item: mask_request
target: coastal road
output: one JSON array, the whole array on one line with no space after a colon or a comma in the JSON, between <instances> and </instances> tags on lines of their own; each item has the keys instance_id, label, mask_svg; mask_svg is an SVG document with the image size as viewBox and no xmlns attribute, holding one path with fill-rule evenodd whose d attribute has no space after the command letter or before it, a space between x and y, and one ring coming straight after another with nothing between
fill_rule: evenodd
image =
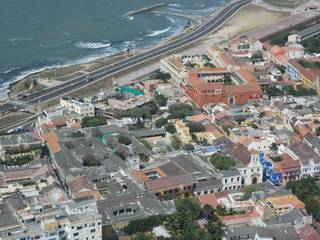
<instances>
[{"instance_id":1,"label":"coastal road","mask_svg":"<svg viewBox=\"0 0 320 240\"><path fill-rule=\"evenodd\" d=\"M169 54L176 50L189 45L197 41L203 37L216 30L238 11L243 7L249 4L252 0L239 0L230 3L222 9L204 24L200 26L193 31L187 34L177 38L156 48L153 49L118 62L93 71L87 75L78 77L56 86L39 91L28 96L22 97L16 100L29 104L34 104L63 96L94 83L106 77L110 77L114 75L156 58ZM0 112L4 112L4 108L0 106Z\"/></svg>"}]
</instances>

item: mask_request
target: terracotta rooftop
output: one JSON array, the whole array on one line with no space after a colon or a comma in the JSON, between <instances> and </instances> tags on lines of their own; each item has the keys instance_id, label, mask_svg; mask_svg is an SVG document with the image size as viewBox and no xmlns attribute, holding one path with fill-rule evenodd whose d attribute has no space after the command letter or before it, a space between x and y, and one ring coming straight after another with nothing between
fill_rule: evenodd
<instances>
[{"instance_id":1,"label":"terracotta rooftop","mask_svg":"<svg viewBox=\"0 0 320 240\"><path fill-rule=\"evenodd\" d=\"M293 159L289 154L285 153L282 156L282 161L276 163L276 167L279 167L280 170L283 171L289 170L293 168L297 168L300 169L300 165L299 161Z\"/></svg>"},{"instance_id":2,"label":"terracotta rooftop","mask_svg":"<svg viewBox=\"0 0 320 240\"><path fill-rule=\"evenodd\" d=\"M189 118L191 121L200 122L207 120L211 119L210 118L208 115L201 113L201 114L190 116Z\"/></svg>"},{"instance_id":3,"label":"terracotta rooftop","mask_svg":"<svg viewBox=\"0 0 320 240\"><path fill-rule=\"evenodd\" d=\"M303 209L305 208L305 204L294 195L290 194L291 195L286 195L271 197L266 198L265 201L268 202L273 203L271 204L275 207L280 207L284 205L290 205L294 207L294 208Z\"/></svg>"},{"instance_id":4,"label":"terracotta rooftop","mask_svg":"<svg viewBox=\"0 0 320 240\"><path fill-rule=\"evenodd\" d=\"M217 200L218 200L215 194L209 194L205 195L197 196L197 200L200 204L201 205L209 205L213 207L214 208L216 208L219 204Z\"/></svg>"},{"instance_id":5,"label":"terracotta rooftop","mask_svg":"<svg viewBox=\"0 0 320 240\"><path fill-rule=\"evenodd\" d=\"M56 132L52 130L50 130L50 132L46 135L44 136L44 140L46 140L48 144L50 151L53 151L51 152L56 153L60 151L61 149L60 145L59 145Z\"/></svg>"},{"instance_id":6,"label":"terracotta rooftop","mask_svg":"<svg viewBox=\"0 0 320 240\"><path fill-rule=\"evenodd\" d=\"M32 179L36 177L40 176L48 172L49 170L49 169L48 165L44 165L44 166L37 168L20 169L16 169L10 170L4 172L4 177L5 181L9 182L10 181L15 181L27 179Z\"/></svg>"},{"instance_id":7,"label":"terracotta rooftop","mask_svg":"<svg viewBox=\"0 0 320 240\"><path fill-rule=\"evenodd\" d=\"M191 176L185 175L180 175L176 176L160 178L146 182L146 186L150 189L157 190L175 187L181 185L188 185L192 184L192 180Z\"/></svg>"},{"instance_id":8,"label":"terracotta rooftop","mask_svg":"<svg viewBox=\"0 0 320 240\"><path fill-rule=\"evenodd\" d=\"M97 193L89 183L85 177L77 176L79 177L77 177L69 182L68 185L69 188L73 195L77 198L91 197L95 197L97 199L101 199L102 197L98 191Z\"/></svg>"}]
</instances>

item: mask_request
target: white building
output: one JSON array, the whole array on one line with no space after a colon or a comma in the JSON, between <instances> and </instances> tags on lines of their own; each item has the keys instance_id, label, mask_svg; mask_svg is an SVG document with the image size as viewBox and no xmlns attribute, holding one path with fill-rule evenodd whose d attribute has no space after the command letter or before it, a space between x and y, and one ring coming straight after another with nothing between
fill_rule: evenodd
<instances>
[{"instance_id":1,"label":"white building","mask_svg":"<svg viewBox=\"0 0 320 240\"><path fill-rule=\"evenodd\" d=\"M241 167L238 168L241 174L242 178L242 184L246 186L246 185L250 185L260 183L262 183L263 179L263 167L260 162L258 156L259 155L253 155L252 154L250 163Z\"/></svg>"},{"instance_id":2,"label":"white building","mask_svg":"<svg viewBox=\"0 0 320 240\"><path fill-rule=\"evenodd\" d=\"M102 217L98 212L95 200L93 199L89 199L76 202L72 201L60 204L58 211L54 214L49 214L44 218L36 222L30 223L31 224L26 223L21 227L22 231L10 232L3 239L12 240L20 239L29 240L33 239L46 240L58 240L62 239L69 240L102 240Z\"/></svg>"},{"instance_id":3,"label":"white building","mask_svg":"<svg viewBox=\"0 0 320 240\"><path fill-rule=\"evenodd\" d=\"M237 170L223 170L225 171L221 171L221 176L222 186L223 184L222 190L233 190L241 188L241 175L239 171Z\"/></svg>"},{"instance_id":4,"label":"white building","mask_svg":"<svg viewBox=\"0 0 320 240\"><path fill-rule=\"evenodd\" d=\"M310 146L305 143L298 142L292 144L287 148L287 152L294 160L298 160L300 162L301 168L301 173L300 177L303 178L310 177L319 178L320 176L320 157Z\"/></svg>"},{"instance_id":5,"label":"white building","mask_svg":"<svg viewBox=\"0 0 320 240\"><path fill-rule=\"evenodd\" d=\"M297 34L292 34L288 36L288 45L293 45L300 44L301 42L301 36Z\"/></svg>"},{"instance_id":6,"label":"white building","mask_svg":"<svg viewBox=\"0 0 320 240\"><path fill-rule=\"evenodd\" d=\"M66 98L61 98L60 101L60 105L66 109L68 111L84 117L85 116L94 116L94 107L93 105L89 103L85 103L77 101L72 99Z\"/></svg>"},{"instance_id":7,"label":"white building","mask_svg":"<svg viewBox=\"0 0 320 240\"><path fill-rule=\"evenodd\" d=\"M276 137L272 136L269 136L269 137L258 139L254 139L246 146L249 151L254 150L260 152L262 152L266 154L270 153L270 148L273 142L274 143L276 141Z\"/></svg>"},{"instance_id":8,"label":"white building","mask_svg":"<svg viewBox=\"0 0 320 240\"><path fill-rule=\"evenodd\" d=\"M241 178L241 182L242 186L245 186L254 184L261 183L263 179L263 169L262 165L259 160L259 154L253 154L250 152L243 146L239 144L233 144L233 143L229 145L229 146L222 150L223 151L223 155L231 158L235 160L236 162L236 167L239 172L240 172Z\"/></svg>"},{"instance_id":9,"label":"white building","mask_svg":"<svg viewBox=\"0 0 320 240\"><path fill-rule=\"evenodd\" d=\"M235 39L228 42L228 45L231 51L232 51L232 55L235 57L247 57L249 58L253 56L253 54L257 53L258 52L262 52L263 48L263 45L259 40L251 38L245 37L242 37Z\"/></svg>"}]
</instances>

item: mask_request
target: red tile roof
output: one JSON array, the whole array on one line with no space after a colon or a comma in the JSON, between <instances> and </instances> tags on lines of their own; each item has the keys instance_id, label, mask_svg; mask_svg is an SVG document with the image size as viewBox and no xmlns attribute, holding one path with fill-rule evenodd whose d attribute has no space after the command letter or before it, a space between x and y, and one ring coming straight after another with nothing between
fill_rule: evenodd
<instances>
[{"instance_id":1,"label":"red tile roof","mask_svg":"<svg viewBox=\"0 0 320 240\"><path fill-rule=\"evenodd\" d=\"M188 185L192 184L192 180L190 176L186 175L177 175L179 176L175 176L160 178L146 182L146 186L151 189L156 190L157 190L176 187L180 185Z\"/></svg>"},{"instance_id":2,"label":"red tile roof","mask_svg":"<svg viewBox=\"0 0 320 240\"><path fill-rule=\"evenodd\" d=\"M282 161L279 162L275 164L276 168L280 171L283 172L281 171L291 170L293 168L300 169L300 165L299 161L293 159L289 154L285 153L282 156Z\"/></svg>"},{"instance_id":3,"label":"red tile roof","mask_svg":"<svg viewBox=\"0 0 320 240\"><path fill-rule=\"evenodd\" d=\"M54 153L60 152L61 148L58 142L57 136L55 132L56 131L50 130L50 132L46 135L44 136L44 140L46 140L48 144L50 150Z\"/></svg>"},{"instance_id":4,"label":"red tile roof","mask_svg":"<svg viewBox=\"0 0 320 240\"><path fill-rule=\"evenodd\" d=\"M99 192L95 191L91 185L89 183L85 177L84 177L79 176L74 179L68 182L68 186L72 194L75 198L90 197L94 197L97 199L101 199L102 196L101 196Z\"/></svg>"},{"instance_id":5,"label":"red tile roof","mask_svg":"<svg viewBox=\"0 0 320 240\"><path fill-rule=\"evenodd\" d=\"M16 181L28 179L32 179L36 177L40 176L48 172L49 170L49 169L48 165L44 165L44 166L37 168L20 169L16 169L10 170L4 172L4 177L5 181L9 182L10 181Z\"/></svg>"}]
</instances>

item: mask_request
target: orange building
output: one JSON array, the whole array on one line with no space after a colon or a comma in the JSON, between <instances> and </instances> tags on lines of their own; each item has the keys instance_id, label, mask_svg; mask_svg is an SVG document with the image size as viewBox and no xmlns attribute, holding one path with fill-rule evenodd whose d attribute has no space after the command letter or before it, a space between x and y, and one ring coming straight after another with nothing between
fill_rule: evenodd
<instances>
[{"instance_id":1,"label":"orange building","mask_svg":"<svg viewBox=\"0 0 320 240\"><path fill-rule=\"evenodd\" d=\"M189 71L188 80L187 84L184 87L185 92L192 100L197 106L202 107L205 105L222 103L229 104L242 105L247 104L249 100L254 99L259 99L262 95L262 91L259 85L254 78L251 73L244 69L234 73L222 68L218 68L216 69L201 69L193 70ZM236 77L239 81L238 84L234 84L231 79Z\"/></svg>"}]
</instances>

